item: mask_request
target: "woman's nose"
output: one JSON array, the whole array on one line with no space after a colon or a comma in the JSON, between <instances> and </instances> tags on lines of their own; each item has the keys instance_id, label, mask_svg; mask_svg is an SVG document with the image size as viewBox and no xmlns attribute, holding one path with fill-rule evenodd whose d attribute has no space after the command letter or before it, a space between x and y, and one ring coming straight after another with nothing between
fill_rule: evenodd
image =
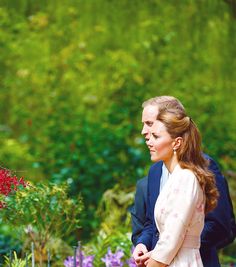
<instances>
[{"instance_id":1,"label":"woman's nose","mask_svg":"<svg viewBox=\"0 0 236 267\"><path fill-rule=\"evenodd\" d=\"M151 138L147 139L146 140L146 144L149 146L153 145L152 144Z\"/></svg>"}]
</instances>

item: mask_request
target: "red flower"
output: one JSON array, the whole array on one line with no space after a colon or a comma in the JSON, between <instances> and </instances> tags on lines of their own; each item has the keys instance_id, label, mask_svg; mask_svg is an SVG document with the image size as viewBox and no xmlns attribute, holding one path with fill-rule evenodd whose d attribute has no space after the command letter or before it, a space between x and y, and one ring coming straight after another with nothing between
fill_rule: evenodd
<instances>
[{"instance_id":1,"label":"red flower","mask_svg":"<svg viewBox=\"0 0 236 267\"><path fill-rule=\"evenodd\" d=\"M29 183L25 181L23 177L17 178L16 174L12 176L11 171L10 171L6 169L0 169L0 194L7 196L11 193L15 191L17 191L20 186L26 187L28 184ZM4 201L0 201L0 209L6 207L6 203Z\"/></svg>"}]
</instances>

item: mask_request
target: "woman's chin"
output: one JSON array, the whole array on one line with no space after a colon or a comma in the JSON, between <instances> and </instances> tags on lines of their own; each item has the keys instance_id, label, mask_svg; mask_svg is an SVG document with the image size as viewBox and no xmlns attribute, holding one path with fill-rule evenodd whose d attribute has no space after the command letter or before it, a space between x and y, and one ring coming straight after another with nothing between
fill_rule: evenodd
<instances>
[{"instance_id":1,"label":"woman's chin","mask_svg":"<svg viewBox=\"0 0 236 267\"><path fill-rule=\"evenodd\" d=\"M151 161L156 162L161 160L155 155L152 155L151 153Z\"/></svg>"}]
</instances>

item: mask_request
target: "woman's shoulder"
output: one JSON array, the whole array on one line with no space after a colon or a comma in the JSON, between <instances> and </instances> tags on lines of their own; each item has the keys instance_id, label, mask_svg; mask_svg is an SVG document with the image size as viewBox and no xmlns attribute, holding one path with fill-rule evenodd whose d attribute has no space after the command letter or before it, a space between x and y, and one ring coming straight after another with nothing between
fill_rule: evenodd
<instances>
[{"instance_id":1,"label":"woman's shoulder","mask_svg":"<svg viewBox=\"0 0 236 267\"><path fill-rule=\"evenodd\" d=\"M195 176L194 172L190 169L188 168L184 168L180 166L180 165L179 163L176 167L176 172L183 174L181 175L190 176Z\"/></svg>"},{"instance_id":2,"label":"woman's shoulder","mask_svg":"<svg viewBox=\"0 0 236 267\"><path fill-rule=\"evenodd\" d=\"M184 168L183 169L180 165L177 171L178 175L178 176L181 181L181 182L186 183L192 183L198 180L197 179L197 178L193 171L190 169Z\"/></svg>"},{"instance_id":3,"label":"woman's shoulder","mask_svg":"<svg viewBox=\"0 0 236 267\"><path fill-rule=\"evenodd\" d=\"M192 170L190 169L182 168L180 167L178 171L177 179L175 179L174 186L179 188L183 195L190 195L195 196L195 195L198 191L199 193L200 185L196 176Z\"/></svg>"}]
</instances>

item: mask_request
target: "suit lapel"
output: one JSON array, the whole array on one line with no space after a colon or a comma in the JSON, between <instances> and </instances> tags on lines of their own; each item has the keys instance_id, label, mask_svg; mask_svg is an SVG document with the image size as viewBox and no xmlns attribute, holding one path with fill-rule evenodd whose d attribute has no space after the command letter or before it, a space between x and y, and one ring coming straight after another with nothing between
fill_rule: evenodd
<instances>
[{"instance_id":1,"label":"suit lapel","mask_svg":"<svg viewBox=\"0 0 236 267\"><path fill-rule=\"evenodd\" d=\"M152 211L154 211L154 207L158 196L160 191L160 181L162 173L162 167L163 163L162 162L158 162L153 166L152 170L149 175L149 183L150 188L149 189L151 200L151 205Z\"/></svg>"}]
</instances>

